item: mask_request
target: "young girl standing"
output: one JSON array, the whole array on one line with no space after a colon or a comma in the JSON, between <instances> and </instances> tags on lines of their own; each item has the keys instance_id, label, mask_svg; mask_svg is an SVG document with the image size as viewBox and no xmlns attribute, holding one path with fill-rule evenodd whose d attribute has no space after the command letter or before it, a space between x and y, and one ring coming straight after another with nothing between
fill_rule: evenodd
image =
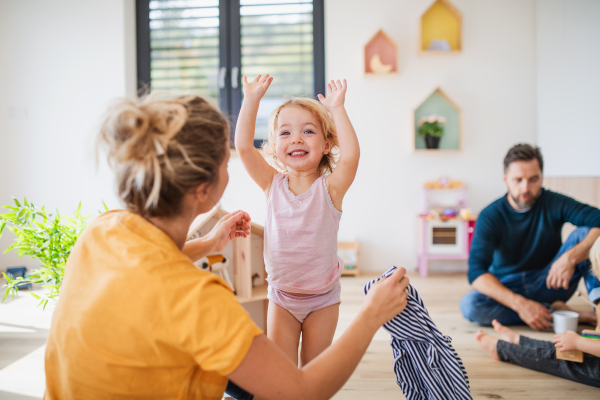
<instances>
[{"instance_id":1,"label":"young girl standing","mask_svg":"<svg viewBox=\"0 0 600 400\"><path fill-rule=\"evenodd\" d=\"M277 343L289 358L300 366L307 364L332 343L339 313L340 293L339 279L344 265L337 257L337 235L344 196L354 179L359 162L359 144L354 130L344 107L346 82L332 81L327 85L327 97L318 94L319 101L303 98L296 98L286 101L273 112L269 124L269 139L263 149L285 173L280 173L270 165L253 145L256 118L260 100L266 92L273 78L259 75L251 83L244 77L244 100L237 123L235 140L236 148L244 166L254 181L261 187L267 198L267 215L265 225L265 244L264 255L269 284L268 299L267 336ZM341 152L336 166L332 152L337 150ZM301 333L302 345L298 361L298 350Z\"/></svg>"}]
</instances>

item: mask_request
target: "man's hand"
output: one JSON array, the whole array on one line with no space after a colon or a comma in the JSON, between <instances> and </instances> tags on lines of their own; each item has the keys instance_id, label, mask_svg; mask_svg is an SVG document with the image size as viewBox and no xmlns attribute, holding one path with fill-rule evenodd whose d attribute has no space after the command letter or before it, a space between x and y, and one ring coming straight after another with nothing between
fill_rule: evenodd
<instances>
[{"instance_id":1,"label":"man's hand","mask_svg":"<svg viewBox=\"0 0 600 400\"><path fill-rule=\"evenodd\" d=\"M263 97L267 90L273 80L274 79L267 74L261 78L261 75L257 75L253 81L249 83L246 76L243 77L243 86L244 100L253 100L258 102Z\"/></svg>"},{"instance_id":2,"label":"man's hand","mask_svg":"<svg viewBox=\"0 0 600 400\"><path fill-rule=\"evenodd\" d=\"M576 332L572 331L566 331L565 334L561 334L555 335L552 341L555 345L555 347L561 351L568 351L579 350L578 345L580 340L580 336Z\"/></svg>"},{"instance_id":3,"label":"man's hand","mask_svg":"<svg viewBox=\"0 0 600 400\"><path fill-rule=\"evenodd\" d=\"M575 271L575 264L570 259L571 251L567 251L560 256L552 265L549 272L546 281L547 289L558 289L562 288L566 290L568 289L570 281Z\"/></svg>"},{"instance_id":4,"label":"man's hand","mask_svg":"<svg viewBox=\"0 0 600 400\"><path fill-rule=\"evenodd\" d=\"M246 238L250 233L250 217L248 213L240 210L229 214L220 219L219 221L207 236L208 236L213 244L213 251L218 252L222 251L230 241L237 237L242 237Z\"/></svg>"},{"instance_id":5,"label":"man's hand","mask_svg":"<svg viewBox=\"0 0 600 400\"><path fill-rule=\"evenodd\" d=\"M322 105L330 112L336 108L343 107L345 100L345 96L347 88L347 84L344 78L343 82L331 80L331 82L327 84L327 95L326 99L322 94L318 94L318 98Z\"/></svg>"},{"instance_id":6,"label":"man's hand","mask_svg":"<svg viewBox=\"0 0 600 400\"><path fill-rule=\"evenodd\" d=\"M523 301L515 311L516 311L521 319L532 328L536 330L542 330L551 327L550 321L552 320L551 311L541 304L533 300L523 299Z\"/></svg>"}]
</instances>

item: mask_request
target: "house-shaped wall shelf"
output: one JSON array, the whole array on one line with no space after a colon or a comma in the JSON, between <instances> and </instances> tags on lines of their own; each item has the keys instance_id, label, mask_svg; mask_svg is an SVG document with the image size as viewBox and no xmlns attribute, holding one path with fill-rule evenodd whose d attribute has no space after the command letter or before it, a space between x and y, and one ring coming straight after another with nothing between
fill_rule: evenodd
<instances>
[{"instance_id":1,"label":"house-shaped wall shelf","mask_svg":"<svg viewBox=\"0 0 600 400\"><path fill-rule=\"evenodd\" d=\"M366 74L389 74L398 72L398 62L397 45L383 30L379 30L365 46L364 53L364 69Z\"/></svg>"},{"instance_id":2,"label":"house-shaped wall shelf","mask_svg":"<svg viewBox=\"0 0 600 400\"><path fill-rule=\"evenodd\" d=\"M248 312L257 325L266 331L266 316L268 304L266 275L263 254L264 227L252 222L250 237L246 238L235 238L220 254L231 260L228 272L229 276L233 278L233 283L237 298ZM219 220L228 213L217 205L210 211L197 217L190 226L187 239L189 241L204 236L209 233Z\"/></svg>"},{"instance_id":3,"label":"house-shaped wall shelf","mask_svg":"<svg viewBox=\"0 0 600 400\"><path fill-rule=\"evenodd\" d=\"M461 150L462 146L462 116L461 111L457 104L450 99L439 87L418 106L414 112L414 122L413 126L414 144L414 149L419 151ZM424 138L418 134L418 121L423 117L427 117L431 115L443 116L447 120L444 129L444 133L440 140L438 149L427 149L426 143Z\"/></svg>"},{"instance_id":4,"label":"house-shaped wall shelf","mask_svg":"<svg viewBox=\"0 0 600 400\"><path fill-rule=\"evenodd\" d=\"M462 49L462 13L447 0L436 0L421 17L420 24L420 37L419 46L420 54L426 55L433 54L454 54L459 53Z\"/></svg>"}]
</instances>

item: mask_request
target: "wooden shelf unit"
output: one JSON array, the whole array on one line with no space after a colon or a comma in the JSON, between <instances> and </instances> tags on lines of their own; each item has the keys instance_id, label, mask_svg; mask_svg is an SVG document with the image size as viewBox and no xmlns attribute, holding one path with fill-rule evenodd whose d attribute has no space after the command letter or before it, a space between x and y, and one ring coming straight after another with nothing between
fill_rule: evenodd
<instances>
[{"instance_id":1,"label":"wooden shelf unit","mask_svg":"<svg viewBox=\"0 0 600 400\"><path fill-rule=\"evenodd\" d=\"M338 250L354 250L356 254L356 260L355 267L351 269L346 269L345 266L342 275L345 276L359 276L359 263L360 259L359 248L359 244L358 240L353 242L338 242Z\"/></svg>"},{"instance_id":2,"label":"wooden shelf unit","mask_svg":"<svg viewBox=\"0 0 600 400\"><path fill-rule=\"evenodd\" d=\"M233 283L237 298L248 311L255 322L266 332L266 315L268 306L266 274L263 256L264 227L255 223L251 222L251 232L249 238L236 238L220 253L226 257L230 257L233 261L230 265L230 276L233 276ZM187 240L202 237L209 233L218 221L224 216L228 214L217 205L210 211L197 217L191 225L188 234ZM260 276L254 288L252 277L255 273ZM262 302L262 310L257 313L256 308L255 302Z\"/></svg>"}]
</instances>

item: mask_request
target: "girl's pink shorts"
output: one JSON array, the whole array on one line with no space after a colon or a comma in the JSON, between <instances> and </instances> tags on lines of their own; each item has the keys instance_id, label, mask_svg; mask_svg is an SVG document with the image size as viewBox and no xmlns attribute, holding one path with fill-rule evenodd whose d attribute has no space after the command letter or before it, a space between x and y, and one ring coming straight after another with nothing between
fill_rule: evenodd
<instances>
[{"instance_id":1,"label":"girl's pink shorts","mask_svg":"<svg viewBox=\"0 0 600 400\"><path fill-rule=\"evenodd\" d=\"M269 284L267 297L268 299L289 312L302 324L305 319L311 313L329 306L340 303L341 286L339 280L327 293L320 294L302 297L298 296L294 296L274 288Z\"/></svg>"}]
</instances>

